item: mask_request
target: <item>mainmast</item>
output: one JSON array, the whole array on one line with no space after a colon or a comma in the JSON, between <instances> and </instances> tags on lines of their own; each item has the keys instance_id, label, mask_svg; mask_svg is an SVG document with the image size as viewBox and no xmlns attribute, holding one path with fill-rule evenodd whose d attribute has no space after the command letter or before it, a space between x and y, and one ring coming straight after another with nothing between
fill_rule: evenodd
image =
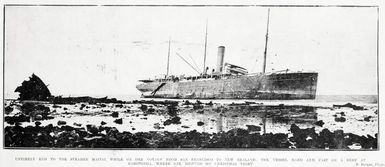
<instances>
[{"instance_id":1,"label":"mainmast","mask_svg":"<svg viewBox=\"0 0 385 167\"><path fill-rule=\"evenodd\" d=\"M206 20L206 28L205 41L204 56L203 72L203 74L206 74L207 70L206 72L206 56L207 50L206 52L207 48L207 38L208 24L208 20Z\"/></svg>"},{"instance_id":2,"label":"mainmast","mask_svg":"<svg viewBox=\"0 0 385 167\"><path fill-rule=\"evenodd\" d=\"M266 67L266 59L267 51L268 39L268 35L269 21L270 9L269 7L268 12L267 24L266 39L265 44L264 57L263 66L262 73L265 73Z\"/></svg>"},{"instance_id":3,"label":"mainmast","mask_svg":"<svg viewBox=\"0 0 385 167\"><path fill-rule=\"evenodd\" d=\"M170 52L171 38L171 36L169 39L168 52L167 66L167 70L166 77L166 79L169 73L169 66Z\"/></svg>"}]
</instances>

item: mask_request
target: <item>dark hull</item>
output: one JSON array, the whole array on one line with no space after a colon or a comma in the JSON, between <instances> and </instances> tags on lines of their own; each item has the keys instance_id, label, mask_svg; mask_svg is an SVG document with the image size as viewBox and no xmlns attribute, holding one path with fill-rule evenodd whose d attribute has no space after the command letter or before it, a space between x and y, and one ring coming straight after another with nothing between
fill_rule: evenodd
<instances>
[{"instance_id":1,"label":"dark hull","mask_svg":"<svg viewBox=\"0 0 385 167\"><path fill-rule=\"evenodd\" d=\"M144 83L137 85L137 89L142 92L142 97L155 98L174 98L197 99L250 99L273 100L278 99L282 100L303 99L315 99L316 93L318 73L279 73L275 74L264 74L249 76L243 76L232 78L212 80L201 80L182 82L174 82L170 81L166 82L156 82Z\"/></svg>"}]
</instances>

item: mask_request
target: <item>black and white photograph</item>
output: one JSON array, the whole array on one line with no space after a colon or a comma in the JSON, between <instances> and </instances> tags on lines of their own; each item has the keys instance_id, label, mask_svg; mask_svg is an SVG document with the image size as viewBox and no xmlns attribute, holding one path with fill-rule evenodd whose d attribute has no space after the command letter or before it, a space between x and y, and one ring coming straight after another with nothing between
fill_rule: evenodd
<instances>
[{"instance_id":1,"label":"black and white photograph","mask_svg":"<svg viewBox=\"0 0 385 167\"><path fill-rule=\"evenodd\" d=\"M4 9L3 42L3 148L10 150L46 150L50 149L67 150L91 150L95 149L112 150L216 150L235 151L240 150L285 151L289 154L296 151L345 151L362 150L374 152L379 150L379 122L378 19L378 7L370 6L210 5L25 5L5 4Z\"/></svg>"}]
</instances>

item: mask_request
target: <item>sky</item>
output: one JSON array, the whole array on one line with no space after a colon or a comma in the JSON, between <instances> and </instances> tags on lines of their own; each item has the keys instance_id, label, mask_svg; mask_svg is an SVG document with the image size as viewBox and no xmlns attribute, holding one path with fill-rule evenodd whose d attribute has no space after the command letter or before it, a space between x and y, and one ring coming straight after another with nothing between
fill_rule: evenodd
<instances>
[{"instance_id":1,"label":"sky","mask_svg":"<svg viewBox=\"0 0 385 167\"><path fill-rule=\"evenodd\" d=\"M247 68L250 73L262 72L262 68L268 8L255 6L243 7L180 7L92 6L6 6L5 14L5 98L15 98L18 94L13 91L33 73L39 76L47 85L53 95L123 95L140 94L135 87L139 80L160 77L166 73L168 46L171 37L170 62L170 75L197 75L177 54L182 56L199 70L203 70L203 60L206 22L208 26L207 66L215 69L218 46L226 46L224 61ZM377 95L377 9L372 7L270 7L269 37L267 59L267 71L290 69L292 71L314 71L319 73L317 95L361 95Z\"/></svg>"}]
</instances>

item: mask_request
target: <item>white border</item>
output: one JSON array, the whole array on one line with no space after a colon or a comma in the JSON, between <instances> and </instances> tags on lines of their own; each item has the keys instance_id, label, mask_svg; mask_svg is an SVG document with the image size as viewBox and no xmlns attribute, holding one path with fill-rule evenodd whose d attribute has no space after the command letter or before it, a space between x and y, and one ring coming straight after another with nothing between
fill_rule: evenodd
<instances>
[{"instance_id":1,"label":"white border","mask_svg":"<svg viewBox=\"0 0 385 167\"><path fill-rule=\"evenodd\" d=\"M0 148L0 166L40 166L104 166L128 166L127 161L119 162L104 161L100 162L52 161L17 161L14 157L54 157L58 159L60 157L78 157L99 157L108 159L120 157L123 158L133 158L137 157L146 158L212 158L215 160L217 158L233 158L234 160L238 158L255 158L254 166L337 166L341 165L346 166L356 166L356 163L345 161L350 158L356 158L359 164L363 163L375 165L377 163L385 165L385 143L383 135L385 127L384 114L383 114L385 102L381 92L384 92L384 77L380 77L384 72L383 66L385 66L384 57L383 53L385 36L384 35L385 20L384 16L385 6L384 2L380 1L316 1L310 0L270 1L231 1L227 0L223 1L203 1L199 0L191 1L184 0L180 1L137 1L132 0L128 1L118 0L107 1L97 0L86 1L70 0L66 1L58 0L35 0L31 1L23 0L2 0L0 5L6 4L69 4L74 5L85 4L104 5L108 4L119 5L130 5L134 4L141 5L165 5L163 4L174 5L180 4L187 5L346 5L379 6L379 51L379 90L380 94L379 99L379 108L380 132L379 151L228 151L216 151L206 150L202 151L196 150L105 150L22 150L6 149ZM298 163L290 162L292 158L314 159L316 162L306 162ZM272 158L287 158L289 162L274 162ZM269 158L270 162L262 162L260 158ZM324 158L329 159L329 162L321 162L317 161ZM330 159L338 159L338 162L330 162ZM3 20L3 12L0 12L1 20ZM0 134L4 133L1 127ZM4 142L1 136L0 143ZM4 63L2 58L0 64ZM1 46L3 45L3 41L1 40ZM3 67L0 72L3 73ZM3 37L1 32L1 39ZM2 46L1 53L3 53Z\"/></svg>"}]
</instances>

